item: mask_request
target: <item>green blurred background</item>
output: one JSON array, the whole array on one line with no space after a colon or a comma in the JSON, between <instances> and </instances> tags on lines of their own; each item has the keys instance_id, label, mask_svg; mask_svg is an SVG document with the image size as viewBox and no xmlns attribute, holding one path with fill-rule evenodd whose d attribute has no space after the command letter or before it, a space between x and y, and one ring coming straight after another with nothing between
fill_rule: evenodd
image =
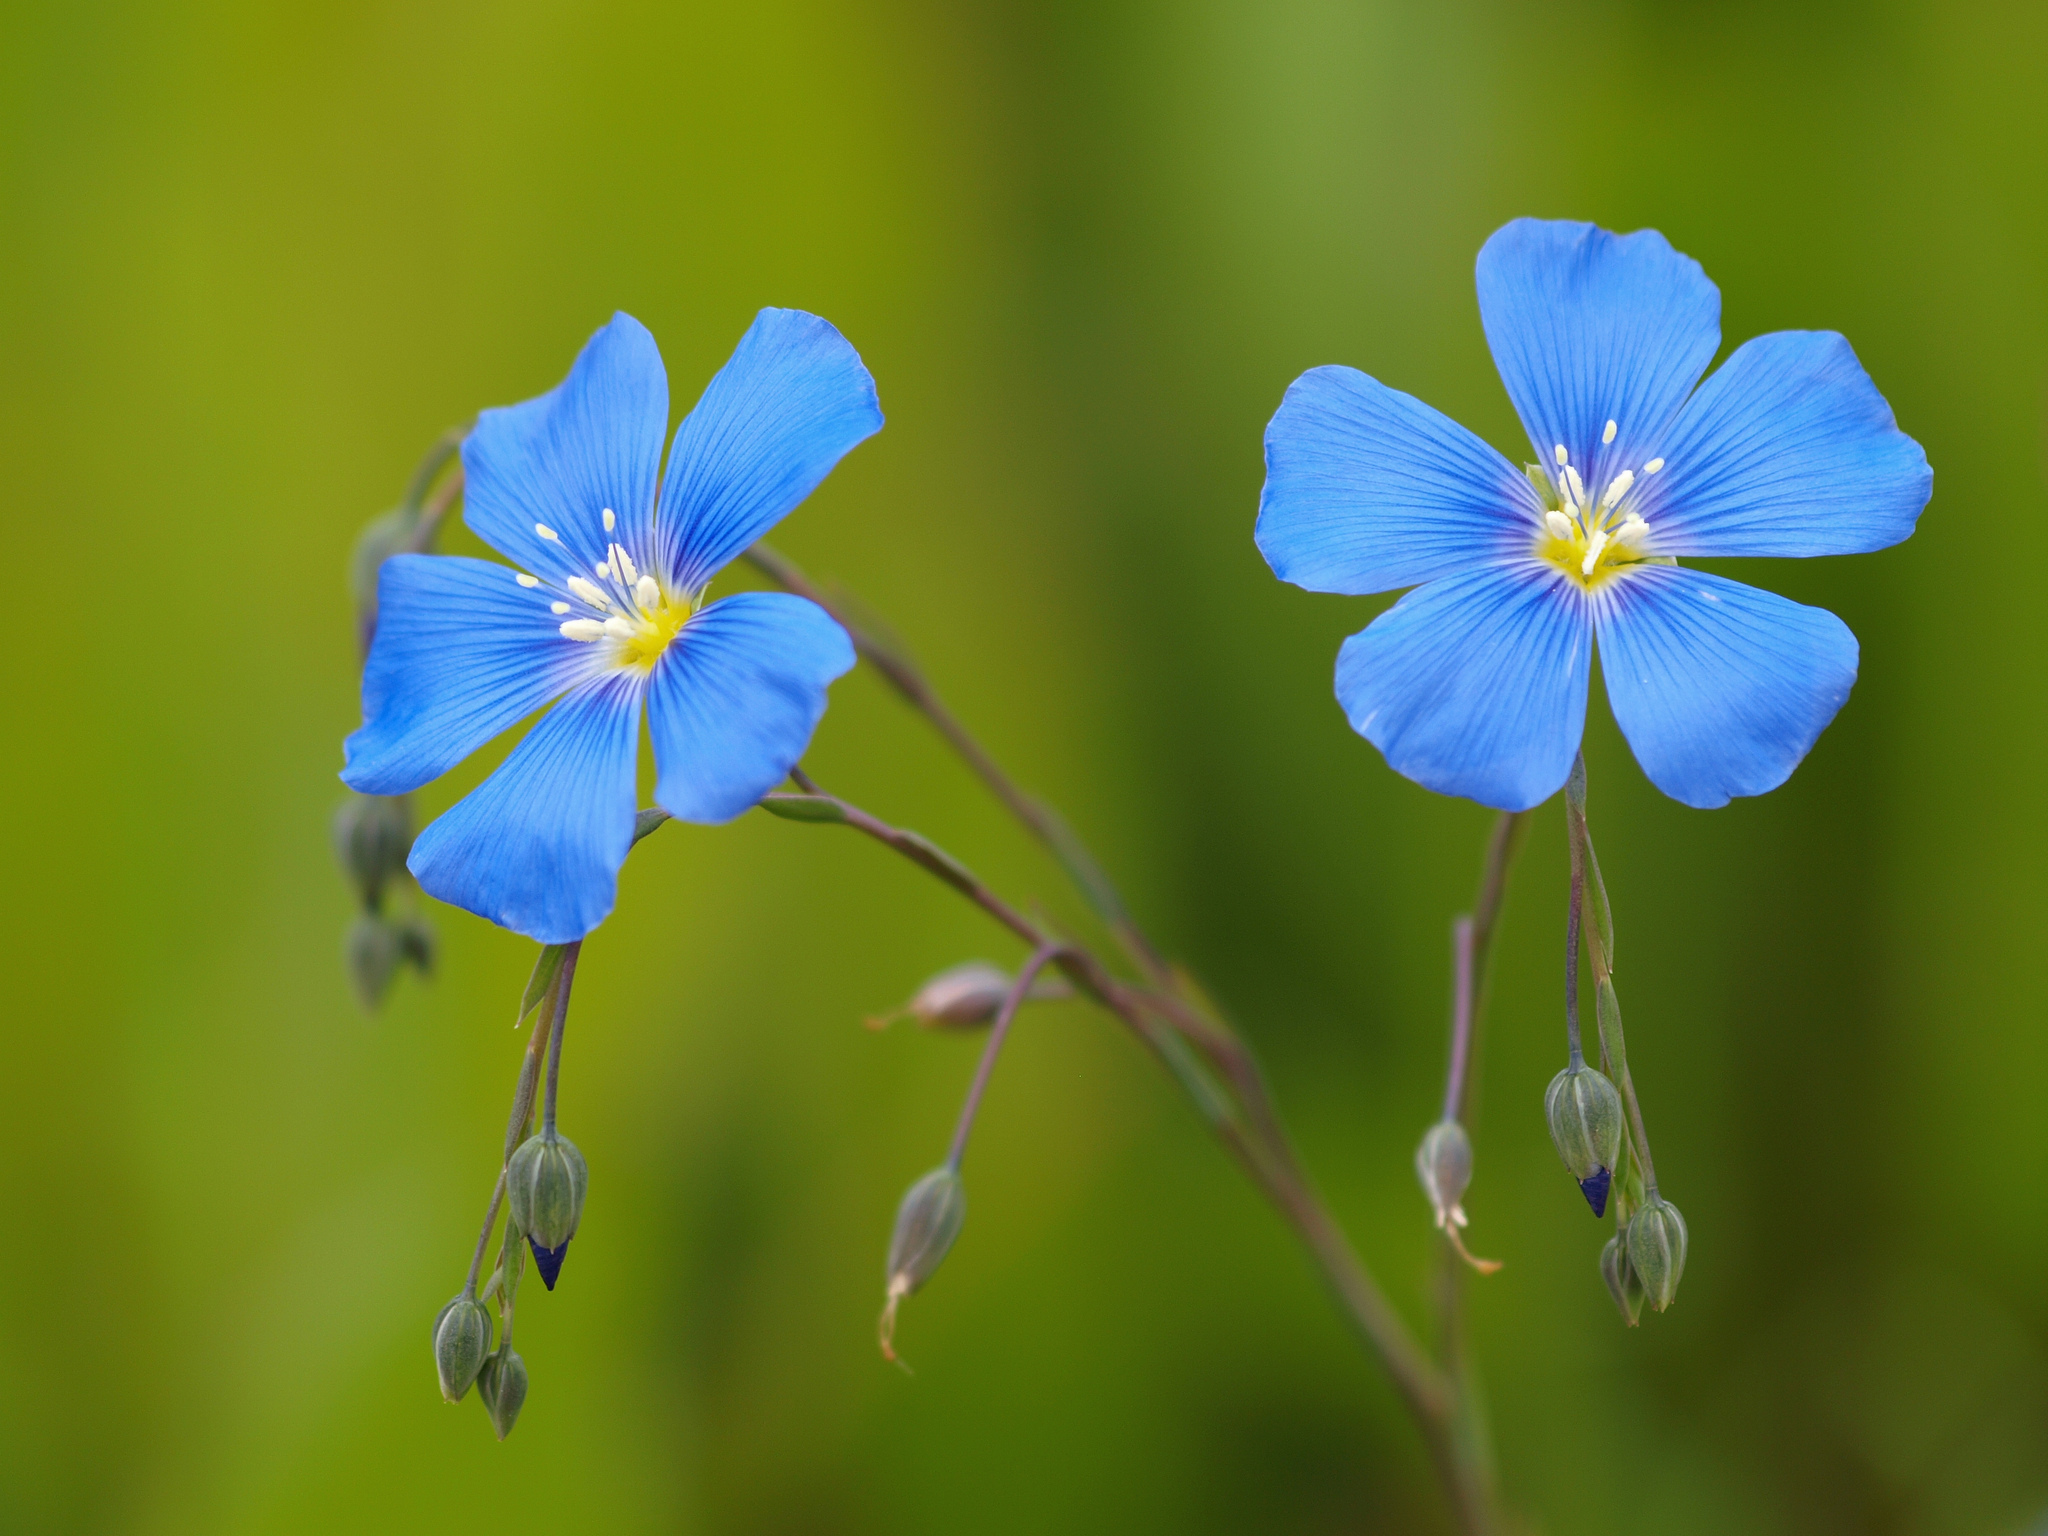
<instances>
[{"instance_id":1,"label":"green blurred background","mask_svg":"<svg viewBox=\"0 0 2048 1536\"><path fill-rule=\"evenodd\" d=\"M428 1532L469 1524L600 1532L1429 1532L1445 1526L1418 1440L1287 1238L1134 1044L1079 1004L1029 1013L985 1108L961 1246L902 1321L910 1378L876 1358L882 1251L898 1192L941 1154L975 1042L859 1026L945 964L1017 951L949 893L852 835L768 820L665 831L637 853L581 971L562 1102L595 1184L564 1286L521 1309L533 1394L510 1442L436 1396L425 1333L465 1267L521 1042L506 1027L532 946L444 908L442 975L365 1018L338 958L350 903L327 846L341 736L357 721L344 555L444 426L548 387L614 307L653 327L685 405L763 303L824 312L864 351L890 419L778 536L890 616L970 723L1095 842L1145 918L1245 1022L1330 1199L1397 1300L1417 1316L1433 1241L1408 1159L1440 1092L1449 917L1468 899L1489 817L1394 777L1329 697L1334 648L1378 606L1282 588L1251 547L1264 420L1303 367L1351 362L1523 452L1477 325L1470 266L1487 232L1522 212L1660 228L1722 285L1728 343L1781 326L1842 329L1937 468L1937 498L1910 544L1861 559L1727 569L1842 613L1864 644L1857 695L1783 791L1704 814L1656 795L1596 703L1588 747L1637 1073L1694 1250L1678 1307L1624 1332L1594 1271L1601 1236L1546 1144L1539 1093L1555 1066L1565 841L1557 805L1538 813L1500 941L1471 1240L1507 1267L1475 1290L1475 1325L1509 1498L1551 1531L2017 1533L2048 1507L2048 1038L2043 1035L2043 402L2048 373L2048 11L2036 3L1412 0L850 6L12 3L0 15L0 453L12 570L2 815L9 1138L0 1298L0 1528L10 1532ZM1059 879L913 717L865 671L839 685L810 762L824 782L940 839L1014 895L1075 915ZM482 773L476 762L422 797L436 811Z\"/></svg>"}]
</instances>

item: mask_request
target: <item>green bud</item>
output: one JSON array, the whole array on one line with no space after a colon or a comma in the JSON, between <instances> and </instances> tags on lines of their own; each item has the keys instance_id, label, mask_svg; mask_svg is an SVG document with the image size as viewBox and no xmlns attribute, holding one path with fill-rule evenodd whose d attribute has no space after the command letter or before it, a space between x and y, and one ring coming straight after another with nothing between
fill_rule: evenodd
<instances>
[{"instance_id":1,"label":"green bud","mask_svg":"<svg viewBox=\"0 0 2048 1536\"><path fill-rule=\"evenodd\" d=\"M365 913L358 916L349 928L345 941L345 960L352 983L363 1006L373 1011L380 1005L403 957L403 941L400 928L375 913Z\"/></svg>"},{"instance_id":2,"label":"green bud","mask_svg":"<svg viewBox=\"0 0 2048 1536\"><path fill-rule=\"evenodd\" d=\"M1613 1169L1618 1161L1622 1130L1622 1103L1614 1084L1602 1073L1580 1061L1557 1074L1545 1092L1545 1108L1551 1134L1559 1155L1580 1186L1596 1217L1604 1215Z\"/></svg>"},{"instance_id":3,"label":"green bud","mask_svg":"<svg viewBox=\"0 0 2048 1536\"><path fill-rule=\"evenodd\" d=\"M587 1187L587 1166L576 1145L549 1128L529 1138L515 1152L507 1170L507 1190L513 1220L538 1249L557 1250L576 1233Z\"/></svg>"},{"instance_id":4,"label":"green bud","mask_svg":"<svg viewBox=\"0 0 2048 1536\"><path fill-rule=\"evenodd\" d=\"M507 1351L502 1355L494 1354L486 1358L477 1379L479 1395L485 1406L498 1439L502 1442L511 1433L528 1392L528 1375L522 1358L516 1351Z\"/></svg>"},{"instance_id":5,"label":"green bud","mask_svg":"<svg viewBox=\"0 0 2048 1536\"><path fill-rule=\"evenodd\" d=\"M437 943L434 928L422 917L414 913L398 924L398 942L401 961L412 966L423 976L430 977L433 973L436 959Z\"/></svg>"},{"instance_id":6,"label":"green bud","mask_svg":"<svg viewBox=\"0 0 2048 1536\"><path fill-rule=\"evenodd\" d=\"M432 1337L440 1388L446 1401L459 1402L478 1377L489 1347L491 1322L488 1310L475 1298L465 1293L447 1303L438 1313L433 1326Z\"/></svg>"},{"instance_id":7,"label":"green bud","mask_svg":"<svg viewBox=\"0 0 2048 1536\"><path fill-rule=\"evenodd\" d=\"M1644 1295L1643 1288L1628 1259L1627 1249L1619 1235L1609 1238L1601 1253L1600 1264L1602 1276L1626 1324L1631 1327L1637 1326Z\"/></svg>"},{"instance_id":8,"label":"green bud","mask_svg":"<svg viewBox=\"0 0 2048 1536\"><path fill-rule=\"evenodd\" d=\"M1417 1148L1415 1162L1418 1177L1433 1207L1437 1227L1448 1231L1467 1223L1460 1203L1472 1177L1473 1153L1469 1138L1458 1121L1446 1119L1431 1127Z\"/></svg>"},{"instance_id":9,"label":"green bud","mask_svg":"<svg viewBox=\"0 0 2048 1536\"><path fill-rule=\"evenodd\" d=\"M1686 1225L1676 1206L1654 1194L1631 1219L1626 1232L1629 1265L1638 1278L1647 1300L1660 1313L1673 1302L1687 1257L1688 1237Z\"/></svg>"},{"instance_id":10,"label":"green bud","mask_svg":"<svg viewBox=\"0 0 2048 1536\"><path fill-rule=\"evenodd\" d=\"M359 894L365 912L380 911L386 884L403 877L412 840L409 806L404 797L354 794L337 808L332 825L336 856Z\"/></svg>"},{"instance_id":11,"label":"green bud","mask_svg":"<svg viewBox=\"0 0 2048 1536\"><path fill-rule=\"evenodd\" d=\"M950 1164L931 1171L912 1185L900 1202L891 1239L886 1268L886 1302L880 1325L881 1347L886 1358L896 1359L892 1345L895 1316L901 1300L921 1288L941 1264L957 1237L964 1220L966 1202L963 1182Z\"/></svg>"}]
</instances>

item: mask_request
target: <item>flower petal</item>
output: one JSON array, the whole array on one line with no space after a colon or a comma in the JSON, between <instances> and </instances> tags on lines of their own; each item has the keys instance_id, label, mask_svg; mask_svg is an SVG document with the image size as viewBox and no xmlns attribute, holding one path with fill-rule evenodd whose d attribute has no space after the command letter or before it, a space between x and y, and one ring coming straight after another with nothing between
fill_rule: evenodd
<instances>
[{"instance_id":1,"label":"flower petal","mask_svg":"<svg viewBox=\"0 0 2048 1536\"><path fill-rule=\"evenodd\" d=\"M1591 650L1590 624L1583 589L1560 570L1528 559L1460 574L1419 587L1342 646L1337 664L1336 692L1354 728L1381 749L1391 767L1432 791L1467 797L1503 810L1528 810L1562 786L1583 734Z\"/></svg>"},{"instance_id":2,"label":"flower petal","mask_svg":"<svg viewBox=\"0 0 2048 1536\"><path fill-rule=\"evenodd\" d=\"M1312 591L1365 595L1424 582L1478 564L1525 553L1541 527L1542 508L1522 472L1472 433L1420 401L1349 367L1325 366L1307 371L1290 386L1265 435L1267 472L1254 539L1276 576Z\"/></svg>"},{"instance_id":3,"label":"flower petal","mask_svg":"<svg viewBox=\"0 0 2048 1536\"><path fill-rule=\"evenodd\" d=\"M1857 674L1858 644L1846 625L1832 613L1690 568L1645 566L1598 592L1594 604L1602 666L1614 715L1645 773L1666 795L1696 808L1716 808L1735 796L1762 795L1784 782L1846 700Z\"/></svg>"},{"instance_id":4,"label":"flower petal","mask_svg":"<svg viewBox=\"0 0 2048 1536\"><path fill-rule=\"evenodd\" d=\"M558 582L570 572L589 578L614 537L633 553L647 548L668 409L667 379L655 340L638 321L621 312L591 337L560 387L522 404L484 411L464 444L464 520L487 544L536 574ZM601 515L610 508L621 532L607 533ZM537 524L553 530L561 541L554 544L535 532Z\"/></svg>"},{"instance_id":5,"label":"flower petal","mask_svg":"<svg viewBox=\"0 0 2048 1536\"><path fill-rule=\"evenodd\" d=\"M1554 447L1560 443L1595 496L1625 466L1639 471L1719 347L1720 294L1696 261L1679 253L1654 229L1617 236L1585 222L1514 220L1488 239L1477 260L1477 285L1483 325L1500 373L1540 461L1555 474ZM1605 424L1617 423L1616 440L1603 445Z\"/></svg>"},{"instance_id":6,"label":"flower petal","mask_svg":"<svg viewBox=\"0 0 2048 1536\"><path fill-rule=\"evenodd\" d=\"M615 903L617 873L631 845L635 818L635 777L642 678L613 672L577 688L541 719L493 774L419 834L407 864L423 888L434 896L547 945L583 938L607 916Z\"/></svg>"},{"instance_id":7,"label":"flower petal","mask_svg":"<svg viewBox=\"0 0 2048 1536\"><path fill-rule=\"evenodd\" d=\"M805 750L826 705L826 686L854 666L855 652L844 630L813 602L785 593L745 592L713 603L694 616L658 662L651 685L649 722L658 771L655 799L671 815L693 822L724 822L740 815L783 779Z\"/></svg>"},{"instance_id":8,"label":"flower petal","mask_svg":"<svg viewBox=\"0 0 2048 1536\"><path fill-rule=\"evenodd\" d=\"M379 619L362 682L363 725L346 742L345 783L367 794L405 794L436 777L594 670L595 649L563 638L544 593L522 588L506 565L463 557L401 554L385 560L379 576Z\"/></svg>"},{"instance_id":9,"label":"flower petal","mask_svg":"<svg viewBox=\"0 0 2048 1536\"><path fill-rule=\"evenodd\" d=\"M1920 444L1898 430L1891 410L1843 337L1832 332L1780 332L1754 338L1736 350L1691 398L1656 451L1667 466L1645 484L1637 508L1651 521L1656 552L1684 556L1746 555L1798 557L1869 552L1908 538L1931 493L1932 473Z\"/></svg>"},{"instance_id":10,"label":"flower petal","mask_svg":"<svg viewBox=\"0 0 2048 1536\"><path fill-rule=\"evenodd\" d=\"M852 347L827 321L802 311L764 308L678 430L661 487L661 561L675 583L685 591L698 592L715 573L807 497L845 454L883 425L873 380Z\"/></svg>"}]
</instances>

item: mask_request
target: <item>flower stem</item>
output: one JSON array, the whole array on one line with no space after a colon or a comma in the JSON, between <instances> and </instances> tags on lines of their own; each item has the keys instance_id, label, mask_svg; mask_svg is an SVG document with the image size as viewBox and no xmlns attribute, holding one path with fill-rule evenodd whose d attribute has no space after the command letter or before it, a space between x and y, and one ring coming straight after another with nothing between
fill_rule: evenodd
<instances>
[{"instance_id":1,"label":"flower stem","mask_svg":"<svg viewBox=\"0 0 2048 1536\"><path fill-rule=\"evenodd\" d=\"M561 1051L574 975L580 955L581 939L566 946L556 984L555 1008L548 1054L542 1123L545 1130L552 1132L555 1128Z\"/></svg>"},{"instance_id":2,"label":"flower stem","mask_svg":"<svg viewBox=\"0 0 2048 1536\"><path fill-rule=\"evenodd\" d=\"M1062 945L1041 943L1023 966L1001 1004L963 1106L946 1160L946 1165L957 1173L961 1165L968 1140L995 1064L1014 1019L1041 970L1060 953Z\"/></svg>"}]
</instances>

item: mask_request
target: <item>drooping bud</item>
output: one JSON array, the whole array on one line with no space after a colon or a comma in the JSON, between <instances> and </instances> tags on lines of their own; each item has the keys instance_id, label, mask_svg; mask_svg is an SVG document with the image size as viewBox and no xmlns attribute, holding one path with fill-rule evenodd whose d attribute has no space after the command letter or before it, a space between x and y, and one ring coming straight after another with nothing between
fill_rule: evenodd
<instances>
[{"instance_id":1,"label":"drooping bud","mask_svg":"<svg viewBox=\"0 0 2048 1536\"><path fill-rule=\"evenodd\" d=\"M1446 1119L1432 1126L1422 1140L1415 1153L1415 1166L1422 1186L1433 1207L1437 1227L1447 1231L1469 1224L1460 1202L1471 1181L1473 1156L1470 1138L1457 1121Z\"/></svg>"},{"instance_id":2,"label":"drooping bud","mask_svg":"<svg viewBox=\"0 0 2048 1536\"><path fill-rule=\"evenodd\" d=\"M926 1028L965 1028L991 1023L1014 983L1014 977L987 961L969 961L932 976L903 1007L890 1014L868 1019L869 1027L878 1029L907 1014ZM1071 988L1058 977L1040 974L1027 996L1031 1000L1059 999L1071 995Z\"/></svg>"},{"instance_id":3,"label":"drooping bud","mask_svg":"<svg viewBox=\"0 0 2048 1536\"><path fill-rule=\"evenodd\" d=\"M358 916L348 930L345 941L345 959L350 978L359 1000L365 1008L374 1011L380 1004L403 957L403 940L400 928L378 914L366 912Z\"/></svg>"},{"instance_id":4,"label":"drooping bud","mask_svg":"<svg viewBox=\"0 0 2048 1536\"><path fill-rule=\"evenodd\" d=\"M434 928L422 917L415 912L398 924L398 946L402 963L410 964L424 977L432 977L436 961L437 941Z\"/></svg>"},{"instance_id":5,"label":"drooping bud","mask_svg":"<svg viewBox=\"0 0 2048 1536\"><path fill-rule=\"evenodd\" d=\"M1618 1160L1622 1130L1622 1103L1614 1084L1598 1070L1579 1061L1558 1073L1545 1092L1545 1109L1553 1141L1566 1167L1577 1181L1596 1217L1604 1215L1614 1166Z\"/></svg>"},{"instance_id":6,"label":"drooping bud","mask_svg":"<svg viewBox=\"0 0 2048 1536\"><path fill-rule=\"evenodd\" d=\"M1629 1261L1626 1247L1619 1235L1609 1238L1601 1253L1600 1264L1602 1276L1627 1326L1636 1327L1644 1295L1642 1286Z\"/></svg>"},{"instance_id":7,"label":"drooping bud","mask_svg":"<svg viewBox=\"0 0 2048 1536\"><path fill-rule=\"evenodd\" d=\"M886 1268L886 1302L878 1330L884 1356L894 1362L893 1333L896 1314L901 1300L921 1288L941 1264L956 1239L964 1221L966 1199L963 1182L950 1164L931 1171L911 1186L900 1203L893 1228Z\"/></svg>"},{"instance_id":8,"label":"drooping bud","mask_svg":"<svg viewBox=\"0 0 2048 1536\"><path fill-rule=\"evenodd\" d=\"M445 1399L452 1403L461 1400L478 1377L489 1347L491 1323L488 1311L476 1298L465 1293L447 1303L438 1313L433 1326L432 1337L440 1388Z\"/></svg>"},{"instance_id":9,"label":"drooping bud","mask_svg":"<svg viewBox=\"0 0 2048 1536\"><path fill-rule=\"evenodd\" d=\"M527 1238L538 1270L547 1288L552 1291L570 1240L577 1230L587 1187L587 1165L576 1146L551 1128L545 1128L517 1148L507 1168L507 1191L512 1217Z\"/></svg>"},{"instance_id":10,"label":"drooping bud","mask_svg":"<svg viewBox=\"0 0 2048 1536\"><path fill-rule=\"evenodd\" d=\"M337 808L332 825L336 856L358 893L365 912L379 912L386 885L403 875L412 840L410 813L404 797L354 794Z\"/></svg>"},{"instance_id":11,"label":"drooping bud","mask_svg":"<svg viewBox=\"0 0 2048 1536\"><path fill-rule=\"evenodd\" d=\"M494 1354L486 1358L477 1379L477 1387L498 1439L502 1442L511 1433L528 1392L528 1376L522 1357L514 1350L501 1355Z\"/></svg>"},{"instance_id":12,"label":"drooping bud","mask_svg":"<svg viewBox=\"0 0 2048 1536\"><path fill-rule=\"evenodd\" d=\"M1630 1220L1626 1234L1629 1265L1640 1282L1646 1299L1659 1312L1665 1310L1675 1297L1687 1257L1688 1237L1686 1225L1676 1206L1654 1194Z\"/></svg>"}]
</instances>

